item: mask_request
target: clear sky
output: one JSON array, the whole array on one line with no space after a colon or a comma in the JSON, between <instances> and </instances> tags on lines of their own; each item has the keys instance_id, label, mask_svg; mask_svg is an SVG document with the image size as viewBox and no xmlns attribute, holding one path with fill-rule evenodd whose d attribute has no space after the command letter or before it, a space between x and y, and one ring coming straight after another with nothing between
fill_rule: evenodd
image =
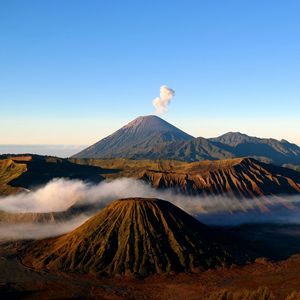
<instances>
[{"instance_id":1,"label":"clear sky","mask_svg":"<svg viewBox=\"0 0 300 300\"><path fill-rule=\"evenodd\" d=\"M152 99L158 96L160 86L165 84L177 91L168 113L161 117L195 136L213 137L229 131L238 131L255 136L281 138L300 144L300 1L253 0L249 1L217 0L158 1L126 0L95 1L87 0L1 0L0 5L0 144L41 144L88 145L104 137L137 116L153 114Z\"/></svg>"}]
</instances>

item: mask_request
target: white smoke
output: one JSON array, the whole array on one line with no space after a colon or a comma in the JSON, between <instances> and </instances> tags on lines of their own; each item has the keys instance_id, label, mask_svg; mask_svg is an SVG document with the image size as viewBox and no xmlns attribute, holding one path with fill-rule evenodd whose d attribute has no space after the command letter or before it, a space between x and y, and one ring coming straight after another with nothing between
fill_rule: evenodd
<instances>
[{"instance_id":1,"label":"white smoke","mask_svg":"<svg viewBox=\"0 0 300 300\"><path fill-rule=\"evenodd\" d=\"M164 85L160 87L160 96L156 98L153 100L153 104L156 110L157 115L158 114L162 114L167 112L168 111L168 107L172 99L175 94L175 91L167 86L165 85Z\"/></svg>"}]
</instances>

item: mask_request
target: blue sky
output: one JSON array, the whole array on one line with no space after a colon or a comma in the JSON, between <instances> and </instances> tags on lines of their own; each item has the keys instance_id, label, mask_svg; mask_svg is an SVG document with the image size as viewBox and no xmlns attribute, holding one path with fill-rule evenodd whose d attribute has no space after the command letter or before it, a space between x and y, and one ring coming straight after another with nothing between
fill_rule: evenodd
<instances>
[{"instance_id":1,"label":"blue sky","mask_svg":"<svg viewBox=\"0 0 300 300\"><path fill-rule=\"evenodd\" d=\"M90 144L109 134L135 117L153 113L152 100L158 95L160 86L166 84L177 91L168 113L161 117L195 136L211 137L230 131L239 131L255 136L284 138L300 145L300 2L268 0L252 1L211 0L203 1L147 1L117 0L105 1L53 0L43 1L1 0L0 5L0 144L62 144L83 145Z\"/></svg>"}]
</instances>

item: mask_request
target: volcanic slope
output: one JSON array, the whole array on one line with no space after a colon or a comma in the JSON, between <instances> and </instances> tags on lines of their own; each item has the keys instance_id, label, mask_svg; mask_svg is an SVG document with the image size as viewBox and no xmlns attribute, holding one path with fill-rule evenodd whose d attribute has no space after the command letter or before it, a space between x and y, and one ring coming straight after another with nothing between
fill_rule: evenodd
<instances>
[{"instance_id":1,"label":"volcanic slope","mask_svg":"<svg viewBox=\"0 0 300 300\"><path fill-rule=\"evenodd\" d=\"M114 133L73 156L79 158L92 158L96 157L107 158L121 157L136 158L141 158L152 156L157 156L157 151L177 142L184 142L192 139L193 137L184 132L160 118L156 116L141 116L132 121L118 130Z\"/></svg>"},{"instance_id":2,"label":"volcanic slope","mask_svg":"<svg viewBox=\"0 0 300 300\"><path fill-rule=\"evenodd\" d=\"M27 170L26 164L18 163L15 161L11 159L3 159L5 160L0 160L0 196L3 195L7 195L16 193L25 190L21 187L14 187L9 184L10 182L19 177Z\"/></svg>"},{"instance_id":3,"label":"volcanic slope","mask_svg":"<svg viewBox=\"0 0 300 300\"><path fill-rule=\"evenodd\" d=\"M23 263L38 269L44 268L54 270L85 273L89 272L111 276L118 274L132 274L140 276L146 276L157 273L188 272L207 269L226 264L245 262L246 258L245 251L240 251L230 239L226 239L224 235L204 225L174 205L163 200L144 198L132 198L115 201L101 211L77 229L60 237L33 242L23 253Z\"/></svg>"},{"instance_id":4,"label":"volcanic slope","mask_svg":"<svg viewBox=\"0 0 300 300\"><path fill-rule=\"evenodd\" d=\"M233 156L230 153L215 146L208 140L201 138L196 139L162 119L156 116L143 116L135 119L111 135L103 139L72 157L77 158L114 158L149 159L168 159L187 160L220 159Z\"/></svg>"},{"instance_id":5,"label":"volcanic slope","mask_svg":"<svg viewBox=\"0 0 300 300\"><path fill-rule=\"evenodd\" d=\"M190 169L183 173L156 172L149 170L140 175L138 178L150 183L153 187L160 188L171 188L184 193L192 194L218 195L224 195L228 194L243 198L250 198L269 195L292 194L296 194L300 193L300 173L295 171L263 163L251 158L237 158L239 159L225 160L214 162L210 162L194 163L190 165ZM198 167L202 170L200 172L196 171Z\"/></svg>"},{"instance_id":6,"label":"volcanic slope","mask_svg":"<svg viewBox=\"0 0 300 300\"><path fill-rule=\"evenodd\" d=\"M72 163L68 160L55 157L34 155L30 155L16 156L12 155L10 156L1 156L0 163L0 196L3 196L34 188L34 187L43 185L55 178L60 178L79 179L95 183L99 182L104 179L101 175L102 172L109 173L109 170L103 170L98 167L80 165Z\"/></svg>"},{"instance_id":7,"label":"volcanic slope","mask_svg":"<svg viewBox=\"0 0 300 300\"><path fill-rule=\"evenodd\" d=\"M109 167L116 172L109 174L103 174L104 177L112 179L123 177L138 179L150 183L153 187L163 189L171 188L173 190L180 193L194 195L207 195L211 196L228 195L244 198L251 198L270 195L300 194L300 172L285 168L261 162L252 158L237 158L232 159L213 161L205 161L189 163L174 161L161 161L116 159L112 160L82 159L72 159L72 161L81 164L88 164L101 167L105 169Z\"/></svg>"},{"instance_id":8,"label":"volcanic slope","mask_svg":"<svg viewBox=\"0 0 300 300\"><path fill-rule=\"evenodd\" d=\"M280 140L253 137L237 132L230 132L216 138L207 139L202 137L195 138L191 136L158 117L152 115L139 117L129 123L114 133L80 152L74 155L73 158L116 158L139 159L170 159L190 162L208 160L215 160L242 157L252 157L265 162L273 163L279 165L288 164L293 166L294 168L300 165L300 147L285 140Z\"/></svg>"}]
</instances>

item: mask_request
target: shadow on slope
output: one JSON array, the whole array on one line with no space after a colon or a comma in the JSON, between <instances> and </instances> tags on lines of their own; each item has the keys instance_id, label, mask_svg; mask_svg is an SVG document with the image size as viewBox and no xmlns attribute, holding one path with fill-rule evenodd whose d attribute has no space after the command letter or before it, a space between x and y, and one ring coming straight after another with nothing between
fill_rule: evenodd
<instances>
[{"instance_id":1,"label":"shadow on slope","mask_svg":"<svg viewBox=\"0 0 300 300\"><path fill-rule=\"evenodd\" d=\"M102 168L94 166L81 165L75 164L67 160L59 158L53 157L42 156L34 155L30 155L31 159L24 160L12 157L11 159L18 164L26 164L26 171L21 174L16 178L9 182L10 185L16 187L23 187L29 189L33 187L40 186L45 184L54 178L61 178L78 179L94 183L98 183L105 178L100 174L106 173L110 173L117 172L114 170L106 170Z\"/></svg>"},{"instance_id":2,"label":"shadow on slope","mask_svg":"<svg viewBox=\"0 0 300 300\"><path fill-rule=\"evenodd\" d=\"M231 234L241 241L250 245L253 249L263 257L276 261L280 260L284 260L296 254L300 254L300 224L283 224L265 223L260 224L245 224L237 226L231 227L217 227L218 229Z\"/></svg>"}]
</instances>

